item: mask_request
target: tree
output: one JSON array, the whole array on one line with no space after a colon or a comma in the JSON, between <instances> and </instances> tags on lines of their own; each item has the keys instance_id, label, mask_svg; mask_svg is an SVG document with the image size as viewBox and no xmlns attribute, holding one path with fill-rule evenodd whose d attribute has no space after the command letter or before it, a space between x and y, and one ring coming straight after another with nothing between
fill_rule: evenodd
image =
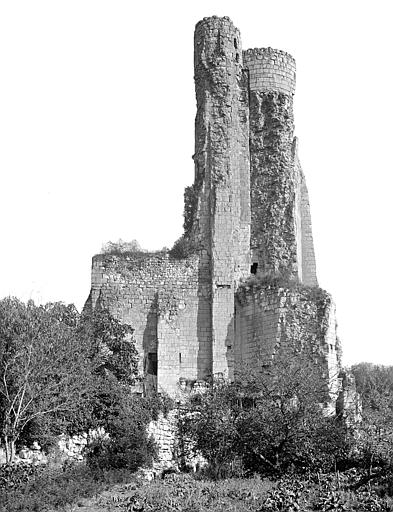
<instances>
[{"instance_id":1,"label":"tree","mask_svg":"<svg viewBox=\"0 0 393 512\"><path fill-rule=\"evenodd\" d=\"M236 457L236 450L238 442L238 432L236 426L236 421L239 411L235 404L236 400L236 392L234 386L226 382L218 381L203 392L191 396L189 402L181 410L179 430L181 436L187 440L191 440L190 446L197 452L201 453L208 462L213 478L221 478L227 474L230 466Z\"/></svg>"},{"instance_id":2,"label":"tree","mask_svg":"<svg viewBox=\"0 0 393 512\"><path fill-rule=\"evenodd\" d=\"M284 359L278 358L269 366L261 366L257 369L246 368L238 374L235 383L216 383L204 394L192 397L182 416L181 429L193 442L195 447L208 461L217 477L224 473L237 456L242 459L245 469L250 472L271 473L280 474L293 467L301 471L305 469L330 469L349 449L345 428L337 418L323 415L322 405L326 400L327 390L326 383L321 380L318 367L301 355L295 354Z\"/></svg>"},{"instance_id":3,"label":"tree","mask_svg":"<svg viewBox=\"0 0 393 512\"><path fill-rule=\"evenodd\" d=\"M133 384L137 375L138 369L138 362L139 356L135 346L135 342L133 336L134 329L128 324L123 324L118 320L107 310L98 305L93 312L82 314L78 330L78 336L88 344L90 352L90 358L96 360L95 371L102 375L110 373L121 383L126 384Z\"/></svg>"},{"instance_id":4,"label":"tree","mask_svg":"<svg viewBox=\"0 0 393 512\"><path fill-rule=\"evenodd\" d=\"M73 305L66 306L60 303L48 304L44 306L37 306L31 301L25 304L14 298L7 298L0 301L0 413L1 437L5 445L7 462L12 462L15 455L15 446L21 435L30 423L45 416L68 415L80 407L91 387L90 381L92 360L89 356L87 344L83 344L77 334L79 314Z\"/></svg>"},{"instance_id":5,"label":"tree","mask_svg":"<svg viewBox=\"0 0 393 512\"><path fill-rule=\"evenodd\" d=\"M124 389L118 388L110 407L106 409L102 424L109 435L104 438L98 438L89 446L86 454L88 465L101 469L118 468L124 468L134 471L144 465L150 465L156 454L156 446L153 440L147 435L147 425L152 419L152 409L149 399L129 393Z\"/></svg>"},{"instance_id":6,"label":"tree","mask_svg":"<svg viewBox=\"0 0 393 512\"><path fill-rule=\"evenodd\" d=\"M242 411L237 420L237 429L239 433L239 451L243 456L245 465L250 471L281 473L291 467L297 470L314 469L330 470L344 456L348 449L346 430L338 418L324 414L323 405L327 398L328 389L326 383L321 378L318 366L299 353L289 357L276 359L273 364L258 371L249 369L243 376L238 385L241 398L240 403Z\"/></svg>"},{"instance_id":7,"label":"tree","mask_svg":"<svg viewBox=\"0 0 393 512\"><path fill-rule=\"evenodd\" d=\"M393 472L393 366L376 365L369 363L360 363L353 366L351 370L355 377L357 389L362 399L362 422L359 428L359 438L358 447L362 464L367 467L368 472L367 479L384 477Z\"/></svg>"}]
</instances>

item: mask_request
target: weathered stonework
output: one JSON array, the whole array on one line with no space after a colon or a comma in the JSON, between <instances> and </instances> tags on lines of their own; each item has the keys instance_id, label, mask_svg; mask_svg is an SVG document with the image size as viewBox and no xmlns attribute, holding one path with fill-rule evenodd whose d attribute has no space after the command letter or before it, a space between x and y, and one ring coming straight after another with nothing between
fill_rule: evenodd
<instances>
[{"instance_id":1,"label":"weathered stonework","mask_svg":"<svg viewBox=\"0 0 393 512\"><path fill-rule=\"evenodd\" d=\"M165 417L161 412L159 417L148 425L147 432L154 440L156 444L158 452L157 460L153 462L153 470L158 474L168 469L175 467L179 468L187 466L195 471L198 467L203 467L206 463L205 459L199 454L192 453L189 445L179 431L179 414L181 414L181 409L177 408L169 412Z\"/></svg>"},{"instance_id":2,"label":"weathered stonework","mask_svg":"<svg viewBox=\"0 0 393 512\"><path fill-rule=\"evenodd\" d=\"M269 365L276 356L291 358L297 353L307 354L309 360L318 366L321 382L326 383L326 398L324 408L333 414L340 389L339 375L340 369L340 345L336 333L335 306L330 295L321 289L300 286L286 287L275 285L250 285L240 288L236 296L236 316L235 371L245 364L252 366L256 360L262 365Z\"/></svg>"},{"instance_id":3,"label":"weathered stonework","mask_svg":"<svg viewBox=\"0 0 393 512\"><path fill-rule=\"evenodd\" d=\"M153 388L177 396L180 385L209 380L214 376L235 378L237 368L244 362L259 365L273 361L276 354L289 354L295 349L307 353L320 369L321 380L326 383L326 408L332 411L342 389L340 349L336 333L335 308L330 296L317 287L317 282L308 193L298 154L297 140L294 136L293 102L296 74L294 59L287 53L269 48L242 51L240 34L229 18L204 18L196 27L194 60L197 109L195 124L195 181L185 190L184 233L177 251L119 255L104 254L93 257L92 288L86 307L95 307L98 303L107 308L119 319L133 325L140 358L140 371L145 393ZM267 276L280 279L280 285L272 286ZM252 274L259 284L256 288L249 279Z\"/></svg>"}]
</instances>

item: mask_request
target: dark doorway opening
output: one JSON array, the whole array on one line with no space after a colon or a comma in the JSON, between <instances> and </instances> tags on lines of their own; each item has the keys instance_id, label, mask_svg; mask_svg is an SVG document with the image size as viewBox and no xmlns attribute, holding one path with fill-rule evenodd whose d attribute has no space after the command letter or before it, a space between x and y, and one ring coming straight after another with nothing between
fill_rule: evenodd
<instances>
[{"instance_id":1,"label":"dark doorway opening","mask_svg":"<svg viewBox=\"0 0 393 512\"><path fill-rule=\"evenodd\" d=\"M147 364L147 374L157 376L158 363L157 360L157 353L150 353L152 352L148 353Z\"/></svg>"},{"instance_id":2,"label":"dark doorway opening","mask_svg":"<svg viewBox=\"0 0 393 512\"><path fill-rule=\"evenodd\" d=\"M151 396L151 394L157 392L157 383L158 363L157 352L149 352L145 360L145 369L144 388L144 392L145 396Z\"/></svg>"},{"instance_id":3,"label":"dark doorway opening","mask_svg":"<svg viewBox=\"0 0 393 512\"><path fill-rule=\"evenodd\" d=\"M251 265L250 273L251 271L251 274L256 274L257 272L258 264L259 263L255 262Z\"/></svg>"}]
</instances>

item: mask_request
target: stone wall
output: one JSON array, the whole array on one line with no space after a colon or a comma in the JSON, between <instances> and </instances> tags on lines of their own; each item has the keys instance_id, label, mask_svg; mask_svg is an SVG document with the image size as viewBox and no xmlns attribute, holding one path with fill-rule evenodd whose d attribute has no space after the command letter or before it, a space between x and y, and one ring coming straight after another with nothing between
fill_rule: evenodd
<instances>
[{"instance_id":1,"label":"stone wall","mask_svg":"<svg viewBox=\"0 0 393 512\"><path fill-rule=\"evenodd\" d=\"M258 264L258 273L279 273L289 277L298 275L296 224L296 187L297 183L294 159L292 148L294 128L293 109L294 77L294 60L279 52L261 50L245 51L244 58L249 73L250 93L250 153L251 165L250 176L251 198L251 247L253 251L253 262ZM283 73L287 67L292 78L281 78L281 74L276 76L275 71ZM270 70L267 76L263 71L267 66ZM283 84L288 79L288 86Z\"/></svg>"},{"instance_id":2,"label":"stone wall","mask_svg":"<svg viewBox=\"0 0 393 512\"><path fill-rule=\"evenodd\" d=\"M340 374L340 378L342 383L337 405L337 413L341 415L345 423L353 427L359 424L362 420L362 402L360 394L356 391L356 384L354 376L349 371L342 371Z\"/></svg>"},{"instance_id":3,"label":"stone wall","mask_svg":"<svg viewBox=\"0 0 393 512\"><path fill-rule=\"evenodd\" d=\"M293 96L295 92L295 61L289 54L269 48L248 50L244 54L244 64L249 74L250 106L251 201L251 238L252 262L258 264L258 274L279 273L287 277L297 276L305 285L317 285L308 191L297 153L297 139L293 137L294 128L293 111Z\"/></svg>"},{"instance_id":4,"label":"stone wall","mask_svg":"<svg viewBox=\"0 0 393 512\"><path fill-rule=\"evenodd\" d=\"M166 253L149 254L143 253L125 255L98 255L93 258L92 271L92 287L87 306L95 307L98 300L102 307L107 308L113 315L124 323L129 323L135 330L134 335L140 359L139 371L141 376L145 377L146 385L170 392L175 390L180 376L192 379L204 378L211 374L211 344L209 328L210 318L209 290L203 287L199 277L200 268L198 256L194 256L181 260L174 259Z\"/></svg>"},{"instance_id":5,"label":"stone wall","mask_svg":"<svg viewBox=\"0 0 393 512\"><path fill-rule=\"evenodd\" d=\"M147 428L148 436L152 437L157 445L158 455L157 460L153 462L153 469L159 472L177 465L178 461L177 459L176 448L178 428L177 424L178 412L177 409L170 411L166 417L161 412L156 420L150 422Z\"/></svg>"},{"instance_id":6,"label":"stone wall","mask_svg":"<svg viewBox=\"0 0 393 512\"><path fill-rule=\"evenodd\" d=\"M341 383L339 379L340 366L339 357L339 344L336 332L335 307L330 295L322 290L300 286L289 288L284 286L251 284L240 287L236 296L236 311L235 372L245 364L260 365L270 364L278 356L291 358L295 352L305 354L320 370L321 382L326 382L326 398L324 406L327 413L334 413Z\"/></svg>"},{"instance_id":7,"label":"stone wall","mask_svg":"<svg viewBox=\"0 0 393 512\"><path fill-rule=\"evenodd\" d=\"M195 454L193 450L190 450L190 443L181 436L179 432L178 419L181 412L181 408L177 408L170 411L166 417L161 412L156 421L151 421L147 428L147 432L155 441L158 451L158 458L153 464L153 469L157 475L168 469L179 469L182 467L187 466L195 471L198 467L202 467L206 465L206 460L199 454Z\"/></svg>"},{"instance_id":8,"label":"stone wall","mask_svg":"<svg viewBox=\"0 0 393 512\"><path fill-rule=\"evenodd\" d=\"M244 51L243 56L244 66L248 69L250 74L249 85L250 91L255 91L264 92L275 91L290 95L293 95L295 91L296 75L296 64L294 58L289 54L283 51L270 48L256 48Z\"/></svg>"},{"instance_id":9,"label":"stone wall","mask_svg":"<svg viewBox=\"0 0 393 512\"><path fill-rule=\"evenodd\" d=\"M296 136L293 143L293 152L295 160L295 170L297 182L296 196L297 222L298 223L297 232L298 263L299 277L302 283L308 286L317 286L316 264L312 231L311 216L308 191L305 178L298 155L298 141Z\"/></svg>"},{"instance_id":10,"label":"stone wall","mask_svg":"<svg viewBox=\"0 0 393 512\"><path fill-rule=\"evenodd\" d=\"M25 463L37 465L42 464L47 464L50 460L75 461L83 461L86 448L95 440L100 439L104 440L109 439L109 434L101 427L95 429L91 429L87 432L71 436L64 434L58 436L56 445L50 449L48 453L44 452L38 442L34 441L30 447L23 446L16 455L14 461L16 463ZM0 444L0 465L6 463L5 451Z\"/></svg>"},{"instance_id":11,"label":"stone wall","mask_svg":"<svg viewBox=\"0 0 393 512\"><path fill-rule=\"evenodd\" d=\"M195 31L195 51L194 56L197 109L195 124L195 180L194 189L199 191L194 214L191 238L194 246L201 251L201 259L208 261L210 267L211 311L212 373L228 376L229 369L227 353L233 343L234 292L239 279L249 274L249 247L250 225L248 120L248 98L246 77L243 72L240 34L229 19L213 17L198 22Z\"/></svg>"}]
</instances>

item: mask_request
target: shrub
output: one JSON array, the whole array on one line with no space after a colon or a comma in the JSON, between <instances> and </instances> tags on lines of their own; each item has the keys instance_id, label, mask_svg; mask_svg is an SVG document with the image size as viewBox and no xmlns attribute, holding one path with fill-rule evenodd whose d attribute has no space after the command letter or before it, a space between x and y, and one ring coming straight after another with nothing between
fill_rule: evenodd
<instances>
[{"instance_id":1,"label":"shrub","mask_svg":"<svg viewBox=\"0 0 393 512\"><path fill-rule=\"evenodd\" d=\"M220 478L230 476L232 464L235 460L237 455L236 448L238 441L238 434L235 423L236 413L232 406L232 387L225 383L218 382L204 393L192 396L188 405L182 412L180 419L180 431L185 438L191 439L191 445L195 451L200 453L209 463L208 474L214 478Z\"/></svg>"},{"instance_id":2,"label":"shrub","mask_svg":"<svg viewBox=\"0 0 393 512\"><path fill-rule=\"evenodd\" d=\"M357 389L360 393L362 400L362 423L358 426L357 461L358 465L366 469L368 474L362 481L372 480L374 483L378 482L388 493L392 495L393 457L393 366L376 365L369 363L360 363L351 368L356 380Z\"/></svg>"},{"instance_id":3,"label":"shrub","mask_svg":"<svg viewBox=\"0 0 393 512\"><path fill-rule=\"evenodd\" d=\"M346 458L351 448L352 440L344 425L334 417L324 417L319 404L325 400L326 390L321 383L317 369L303 357L295 355L291 358L281 361L277 359L272 366L257 370L248 369L233 383L216 383L205 394L196 396L191 399L181 419L181 429L185 436L190 438L194 444L194 450L202 453L209 463L215 477L227 476L237 457L241 457L246 472L277 475L292 471L300 472L317 470L328 471L336 467L342 459Z\"/></svg>"},{"instance_id":4,"label":"shrub","mask_svg":"<svg viewBox=\"0 0 393 512\"><path fill-rule=\"evenodd\" d=\"M141 253L145 252L139 244L137 240L133 240L130 242L126 242L121 239L120 238L117 242L113 242L109 241L103 245L101 250L101 254L116 255L120 255L130 253Z\"/></svg>"},{"instance_id":5,"label":"shrub","mask_svg":"<svg viewBox=\"0 0 393 512\"><path fill-rule=\"evenodd\" d=\"M148 400L137 396L129 395L122 397L112 409L107 411L105 430L110 435L107 439L99 438L90 444L86 452L87 464L92 468L104 469L106 468L119 469L123 468L134 472L141 466L151 465L152 461L156 454L156 448L152 439L148 438L146 428L152 416Z\"/></svg>"},{"instance_id":6,"label":"shrub","mask_svg":"<svg viewBox=\"0 0 393 512\"><path fill-rule=\"evenodd\" d=\"M34 511L38 512L52 510L71 510L66 505L75 504L81 505L81 499L92 497L111 486L117 483L129 481L130 474L124 471L104 470L94 471L82 463L59 468L29 466L29 468L23 470L26 474L22 477L15 475L21 472L19 466L12 466L12 485L8 485L5 493L4 488L0 488L0 512L7 512Z\"/></svg>"},{"instance_id":7,"label":"shrub","mask_svg":"<svg viewBox=\"0 0 393 512\"><path fill-rule=\"evenodd\" d=\"M183 235L177 240L175 242L173 246L169 252L170 256L176 259L184 259L188 257L192 252L192 248L190 243L188 239Z\"/></svg>"}]
</instances>

